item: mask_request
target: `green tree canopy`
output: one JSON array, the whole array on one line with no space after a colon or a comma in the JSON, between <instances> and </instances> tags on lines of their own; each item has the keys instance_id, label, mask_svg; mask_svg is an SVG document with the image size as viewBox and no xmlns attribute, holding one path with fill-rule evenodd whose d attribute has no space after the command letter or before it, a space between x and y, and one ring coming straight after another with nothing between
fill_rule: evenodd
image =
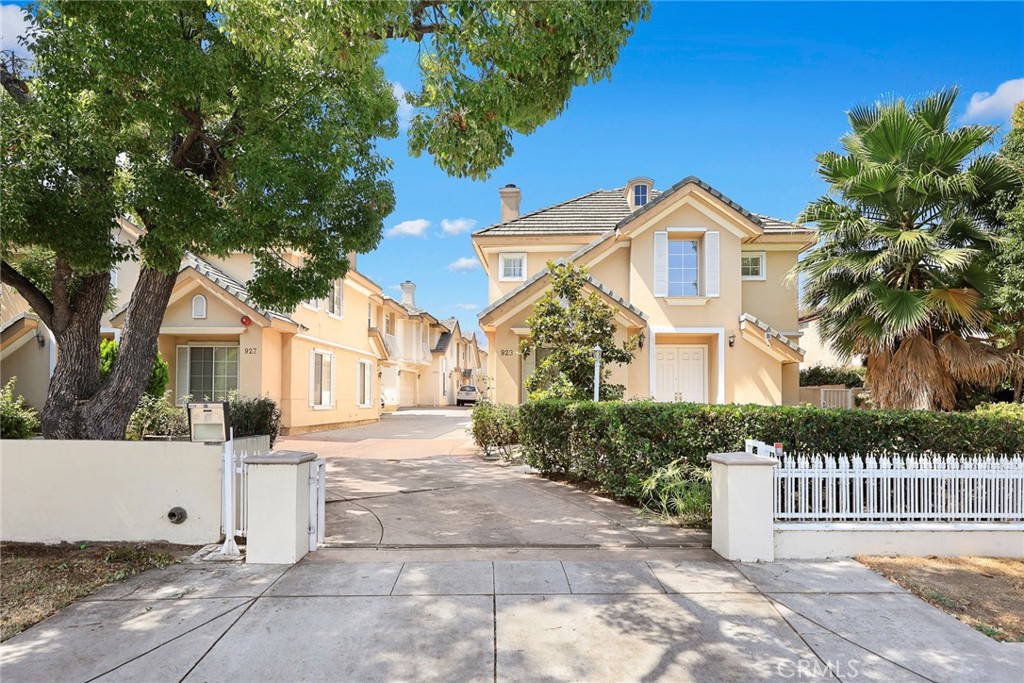
<instances>
[{"instance_id":1,"label":"green tree canopy","mask_svg":"<svg viewBox=\"0 0 1024 683\"><path fill-rule=\"evenodd\" d=\"M841 139L842 153L830 151L818 155L819 174L830 186L830 192L807 207L799 220L816 223L820 243L794 270L806 277L805 305L821 312L821 334L840 354L867 356L866 382L880 408L954 408L958 383L992 384L1007 376L1006 357L985 341L992 316L982 301L997 282L980 257L993 251L999 240L986 216L986 206L997 192L1019 186L1020 175L994 155L979 153L997 131L987 126L949 127L958 90L950 88L909 104L901 99L855 108L848 114L852 130Z\"/></svg>"},{"instance_id":2,"label":"green tree canopy","mask_svg":"<svg viewBox=\"0 0 1024 683\"><path fill-rule=\"evenodd\" d=\"M623 44L649 12L648 2L587 3L577 0L554 2L339 2L300 0L260 3L247 0L78 2L42 0L30 9L32 64L21 70L11 60L0 60L0 121L3 280L18 289L55 335L60 352L43 417L43 432L50 437L121 438L127 419L143 391L155 354L159 327L184 251L221 255L240 251L254 256L256 272L248 287L256 304L287 311L303 300L327 295L331 282L347 272L347 253L372 251L396 199L388 175L392 162L377 151L377 140L397 135L396 100L379 62L391 40L419 42L423 89L410 97L419 108L408 137L412 154L428 152L442 169L454 175L484 178L510 154L512 133L528 133L562 111L573 87L607 78ZM95 351L113 263L138 259L142 271L126 312L117 365L103 381ZM19 268L19 255L37 247L53 252L46 283ZM115 218L127 215L145 231L136 245L126 245L110 240ZM290 250L305 255L302 267L290 266L281 255Z\"/></svg>"},{"instance_id":3,"label":"green tree canopy","mask_svg":"<svg viewBox=\"0 0 1024 683\"><path fill-rule=\"evenodd\" d=\"M632 362L638 339L634 337L619 344L615 338L614 309L602 300L597 291L586 292L587 268L573 264L548 262L551 285L534 306L533 314L525 323L530 329L530 335L520 343L523 356L535 353L539 359L534 372L525 382L530 399L559 398L578 400L592 399L594 390L594 348L599 344L602 350L602 363L599 394L602 399L622 399L625 386L609 383L611 372L610 364L624 365Z\"/></svg>"}]
</instances>

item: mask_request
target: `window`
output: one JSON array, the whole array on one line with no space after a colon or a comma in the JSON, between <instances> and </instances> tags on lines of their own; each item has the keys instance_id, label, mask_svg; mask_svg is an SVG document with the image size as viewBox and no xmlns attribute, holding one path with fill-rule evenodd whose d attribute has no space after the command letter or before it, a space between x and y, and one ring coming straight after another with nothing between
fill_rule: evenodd
<instances>
[{"instance_id":1,"label":"window","mask_svg":"<svg viewBox=\"0 0 1024 683\"><path fill-rule=\"evenodd\" d=\"M205 319L207 316L207 300L205 296L201 295L195 295L192 300L192 319Z\"/></svg>"},{"instance_id":2,"label":"window","mask_svg":"<svg viewBox=\"0 0 1024 683\"><path fill-rule=\"evenodd\" d=\"M394 329L393 314L387 313L385 316L385 334L390 335L394 334Z\"/></svg>"},{"instance_id":3,"label":"window","mask_svg":"<svg viewBox=\"0 0 1024 683\"><path fill-rule=\"evenodd\" d=\"M333 282L331 291L326 301L326 307L329 314L340 318L344 316L344 280L337 280Z\"/></svg>"},{"instance_id":4,"label":"window","mask_svg":"<svg viewBox=\"0 0 1024 683\"><path fill-rule=\"evenodd\" d=\"M183 397L190 396L195 400L223 401L228 399L230 393L239 390L239 350L237 346L177 346L175 402L179 405L184 404Z\"/></svg>"},{"instance_id":5,"label":"window","mask_svg":"<svg viewBox=\"0 0 1024 683\"><path fill-rule=\"evenodd\" d=\"M365 408L370 407L371 403L372 373L373 365L370 361L357 361L357 403L359 407Z\"/></svg>"},{"instance_id":6,"label":"window","mask_svg":"<svg viewBox=\"0 0 1024 683\"><path fill-rule=\"evenodd\" d=\"M699 240L688 239L668 240L668 296L672 297L685 296L698 296L700 291L699 284Z\"/></svg>"},{"instance_id":7,"label":"window","mask_svg":"<svg viewBox=\"0 0 1024 683\"><path fill-rule=\"evenodd\" d=\"M743 280L766 280L766 265L765 261L766 257L765 252L751 252L741 254L741 276Z\"/></svg>"},{"instance_id":8,"label":"window","mask_svg":"<svg viewBox=\"0 0 1024 683\"><path fill-rule=\"evenodd\" d=\"M329 408L333 406L333 354L325 351L313 350L310 354L310 405L315 408Z\"/></svg>"},{"instance_id":9,"label":"window","mask_svg":"<svg viewBox=\"0 0 1024 683\"><path fill-rule=\"evenodd\" d=\"M639 207L645 205L648 201L648 186L644 184L637 184L633 189L634 207Z\"/></svg>"},{"instance_id":10,"label":"window","mask_svg":"<svg viewBox=\"0 0 1024 683\"><path fill-rule=\"evenodd\" d=\"M526 253L501 253L499 256L499 281L521 281L526 279Z\"/></svg>"}]
</instances>

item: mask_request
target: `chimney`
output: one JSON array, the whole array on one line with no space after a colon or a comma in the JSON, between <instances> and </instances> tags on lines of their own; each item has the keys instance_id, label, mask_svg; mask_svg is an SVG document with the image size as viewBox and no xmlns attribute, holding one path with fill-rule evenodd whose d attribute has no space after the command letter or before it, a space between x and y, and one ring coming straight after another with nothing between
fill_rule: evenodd
<instances>
[{"instance_id":1,"label":"chimney","mask_svg":"<svg viewBox=\"0 0 1024 683\"><path fill-rule=\"evenodd\" d=\"M501 199L501 222L504 223L519 217L520 211L521 191L515 184L508 184L499 190L499 194Z\"/></svg>"},{"instance_id":2,"label":"chimney","mask_svg":"<svg viewBox=\"0 0 1024 683\"><path fill-rule=\"evenodd\" d=\"M408 305L415 306L415 295L416 285L412 282L407 280L400 285L402 294L401 299L401 303L404 305Z\"/></svg>"},{"instance_id":3,"label":"chimney","mask_svg":"<svg viewBox=\"0 0 1024 683\"><path fill-rule=\"evenodd\" d=\"M346 254L349 265L349 269L353 271L357 270L357 252L353 251Z\"/></svg>"}]
</instances>

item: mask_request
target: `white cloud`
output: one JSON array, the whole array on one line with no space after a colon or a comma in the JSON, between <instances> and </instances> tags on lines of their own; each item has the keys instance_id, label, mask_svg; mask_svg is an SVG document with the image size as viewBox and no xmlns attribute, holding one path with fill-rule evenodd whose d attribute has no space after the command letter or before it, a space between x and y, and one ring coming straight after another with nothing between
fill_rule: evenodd
<instances>
[{"instance_id":1,"label":"white cloud","mask_svg":"<svg viewBox=\"0 0 1024 683\"><path fill-rule=\"evenodd\" d=\"M393 284L395 285L390 285L389 284L388 289L392 291L401 292L401 286L398 284Z\"/></svg>"},{"instance_id":2,"label":"white cloud","mask_svg":"<svg viewBox=\"0 0 1024 683\"><path fill-rule=\"evenodd\" d=\"M964 119L972 121L995 122L1000 122L1008 120L1016 104L1024 99L1024 78L1006 80L998 86L995 93L981 92L972 94Z\"/></svg>"},{"instance_id":3,"label":"white cloud","mask_svg":"<svg viewBox=\"0 0 1024 683\"><path fill-rule=\"evenodd\" d=\"M407 92L398 81L392 83L392 89L393 95L398 103L397 113L399 126L402 131L407 130L409 126L414 113L414 107L406 100L405 96Z\"/></svg>"},{"instance_id":4,"label":"white cloud","mask_svg":"<svg viewBox=\"0 0 1024 683\"><path fill-rule=\"evenodd\" d=\"M478 260L474 258L460 257L460 258L448 265L448 269L453 272L466 272L475 270L481 266Z\"/></svg>"},{"instance_id":5,"label":"white cloud","mask_svg":"<svg viewBox=\"0 0 1024 683\"><path fill-rule=\"evenodd\" d=\"M471 231L476 224L476 220L465 218L447 219L441 220L441 228L446 235L458 235Z\"/></svg>"},{"instance_id":6,"label":"white cloud","mask_svg":"<svg viewBox=\"0 0 1024 683\"><path fill-rule=\"evenodd\" d=\"M480 307L476 304L468 303L460 303L454 305L453 308L459 309L467 311L475 311Z\"/></svg>"},{"instance_id":7,"label":"white cloud","mask_svg":"<svg viewBox=\"0 0 1024 683\"><path fill-rule=\"evenodd\" d=\"M425 237L426 231L431 225L430 221L423 219L413 219L400 222L386 231L385 236L390 237L406 236Z\"/></svg>"},{"instance_id":8,"label":"white cloud","mask_svg":"<svg viewBox=\"0 0 1024 683\"><path fill-rule=\"evenodd\" d=\"M25 15L19 6L5 4L0 6L0 50L11 51L20 56L27 56L28 52L18 41L18 37L26 35L28 24L25 20Z\"/></svg>"}]
</instances>

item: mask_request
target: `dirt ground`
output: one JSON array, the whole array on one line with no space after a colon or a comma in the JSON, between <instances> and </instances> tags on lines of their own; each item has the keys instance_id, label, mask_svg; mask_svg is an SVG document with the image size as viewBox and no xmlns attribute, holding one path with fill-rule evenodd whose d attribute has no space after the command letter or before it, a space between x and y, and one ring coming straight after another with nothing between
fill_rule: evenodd
<instances>
[{"instance_id":1,"label":"dirt ground","mask_svg":"<svg viewBox=\"0 0 1024 683\"><path fill-rule=\"evenodd\" d=\"M973 557L956 558L914 557L857 557L858 561L939 608L996 640L1024 642L1024 561L1016 560Z\"/></svg>"},{"instance_id":2,"label":"dirt ground","mask_svg":"<svg viewBox=\"0 0 1024 683\"><path fill-rule=\"evenodd\" d=\"M85 543L52 545L5 543L0 546L0 641L8 639L78 599L90 594L106 584L123 580L146 569L168 566L194 553L199 547L165 544L99 544Z\"/></svg>"}]
</instances>

